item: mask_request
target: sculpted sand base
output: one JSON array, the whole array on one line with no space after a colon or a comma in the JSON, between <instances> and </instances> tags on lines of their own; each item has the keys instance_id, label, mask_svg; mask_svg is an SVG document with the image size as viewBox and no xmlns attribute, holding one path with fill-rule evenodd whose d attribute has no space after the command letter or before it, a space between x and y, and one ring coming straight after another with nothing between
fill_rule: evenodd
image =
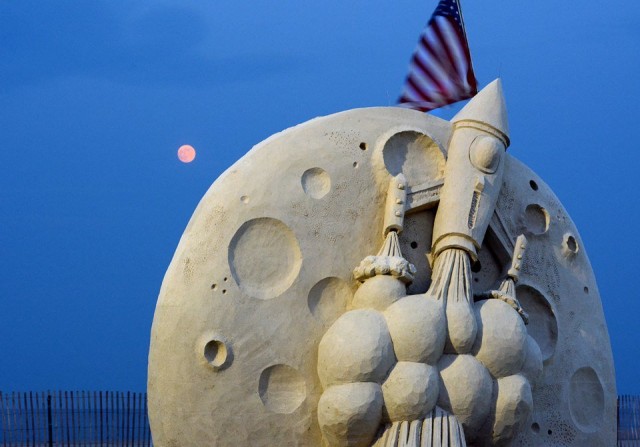
<instances>
[{"instance_id":1,"label":"sculpted sand base","mask_svg":"<svg viewBox=\"0 0 640 447\"><path fill-rule=\"evenodd\" d=\"M616 444L616 394L611 351L596 282L578 232L558 200L540 178L506 152L510 144L505 103L498 80L478 94L451 122L400 108L359 109L317 119L277 134L260 144L217 179L198 206L182 238L164 280L154 318L149 363L149 409L155 446L249 445L459 446L466 445L579 446Z\"/></svg>"}]
</instances>

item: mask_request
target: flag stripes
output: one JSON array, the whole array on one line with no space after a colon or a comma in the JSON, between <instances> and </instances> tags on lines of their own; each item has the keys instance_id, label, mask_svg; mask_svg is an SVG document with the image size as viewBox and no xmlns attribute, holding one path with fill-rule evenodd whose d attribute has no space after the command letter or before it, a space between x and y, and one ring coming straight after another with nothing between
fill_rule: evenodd
<instances>
[{"instance_id":1,"label":"flag stripes","mask_svg":"<svg viewBox=\"0 0 640 447\"><path fill-rule=\"evenodd\" d=\"M477 84L473 70L469 49L463 25L460 9L457 0L441 0L423 32L410 62L409 72L399 102L403 106L423 111L427 111L474 96L477 92Z\"/></svg>"}]
</instances>

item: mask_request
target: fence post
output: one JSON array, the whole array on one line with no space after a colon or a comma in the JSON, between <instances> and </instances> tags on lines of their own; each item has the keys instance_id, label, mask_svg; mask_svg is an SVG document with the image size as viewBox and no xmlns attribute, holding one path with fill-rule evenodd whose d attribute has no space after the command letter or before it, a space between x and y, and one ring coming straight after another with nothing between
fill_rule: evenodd
<instances>
[{"instance_id":1,"label":"fence post","mask_svg":"<svg viewBox=\"0 0 640 447\"><path fill-rule=\"evenodd\" d=\"M48 447L53 447L53 436L52 415L52 406L51 404L52 400L51 396L48 392L47 395L47 416L48 438Z\"/></svg>"}]
</instances>

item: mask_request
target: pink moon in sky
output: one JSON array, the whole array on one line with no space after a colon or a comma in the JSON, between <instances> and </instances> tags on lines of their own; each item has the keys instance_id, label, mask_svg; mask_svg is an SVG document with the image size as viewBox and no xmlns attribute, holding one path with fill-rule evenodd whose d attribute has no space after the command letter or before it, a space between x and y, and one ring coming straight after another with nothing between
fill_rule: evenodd
<instances>
[{"instance_id":1,"label":"pink moon in sky","mask_svg":"<svg viewBox=\"0 0 640 447\"><path fill-rule=\"evenodd\" d=\"M196 153L195 149L190 145L182 145L178 150L177 155L180 161L184 163L189 163L193 161L195 159Z\"/></svg>"}]
</instances>

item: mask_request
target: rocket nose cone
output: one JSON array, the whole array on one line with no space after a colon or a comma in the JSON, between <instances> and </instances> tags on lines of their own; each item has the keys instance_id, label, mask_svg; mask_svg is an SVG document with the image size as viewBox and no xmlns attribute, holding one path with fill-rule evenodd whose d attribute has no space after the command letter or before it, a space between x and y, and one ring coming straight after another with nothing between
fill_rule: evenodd
<instances>
[{"instance_id":1,"label":"rocket nose cone","mask_svg":"<svg viewBox=\"0 0 640 447\"><path fill-rule=\"evenodd\" d=\"M498 78L492 82L483 89L474 97L466 105L451 121L453 123L464 121L473 121L483 123L492 127L504 135L508 142L509 136L509 129L506 105L501 80Z\"/></svg>"}]
</instances>

